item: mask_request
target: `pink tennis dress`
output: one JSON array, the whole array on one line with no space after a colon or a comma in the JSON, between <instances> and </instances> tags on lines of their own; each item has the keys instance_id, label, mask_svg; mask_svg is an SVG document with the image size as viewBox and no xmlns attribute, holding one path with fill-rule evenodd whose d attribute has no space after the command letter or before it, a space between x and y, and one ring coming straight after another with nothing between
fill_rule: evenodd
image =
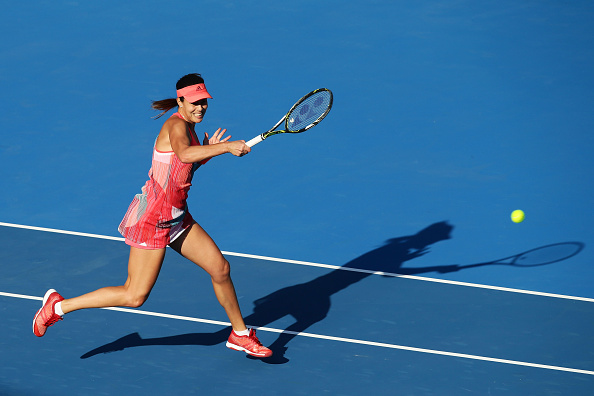
<instances>
[{"instance_id":1,"label":"pink tennis dress","mask_svg":"<svg viewBox=\"0 0 594 396\"><path fill-rule=\"evenodd\" d=\"M136 247L146 249L157 249L164 248L182 234L184 230L193 224L193 219L188 210L186 201L194 172L209 160L191 164L182 163L173 151L162 152L154 148L151 168L149 172L149 179L142 188L141 193L135 196L118 228L119 232L124 236L127 244ZM200 145L194 134L189 131L192 146ZM179 113L174 113L172 117L176 116L183 119Z\"/></svg>"}]
</instances>

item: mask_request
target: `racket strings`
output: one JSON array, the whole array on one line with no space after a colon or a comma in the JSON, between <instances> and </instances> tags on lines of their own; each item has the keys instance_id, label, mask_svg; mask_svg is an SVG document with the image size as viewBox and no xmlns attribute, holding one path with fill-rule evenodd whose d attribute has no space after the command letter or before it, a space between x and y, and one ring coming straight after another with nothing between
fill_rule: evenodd
<instances>
[{"instance_id":1,"label":"racket strings","mask_svg":"<svg viewBox=\"0 0 594 396\"><path fill-rule=\"evenodd\" d=\"M326 113L331 103L331 93L325 90L316 93L306 99L294 108L287 116L286 126L288 131L298 131L303 129L315 122Z\"/></svg>"}]
</instances>

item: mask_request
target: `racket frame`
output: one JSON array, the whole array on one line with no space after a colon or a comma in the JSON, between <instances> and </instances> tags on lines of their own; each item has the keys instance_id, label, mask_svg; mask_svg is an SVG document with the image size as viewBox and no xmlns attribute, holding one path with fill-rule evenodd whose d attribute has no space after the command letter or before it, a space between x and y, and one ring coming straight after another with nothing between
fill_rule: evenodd
<instances>
[{"instance_id":1,"label":"racket frame","mask_svg":"<svg viewBox=\"0 0 594 396\"><path fill-rule=\"evenodd\" d=\"M267 131L257 136L246 143L250 148L271 136L282 133L301 133L313 127L323 120L331 110L333 103L333 92L326 88L320 88L310 92L297 101L283 117L271 128ZM313 122L298 130L289 130L287 122L289 116L299 105L312 96L321 91L325 91L329 93L330 97L329 102L325 111ZM284 129L280 130L275 130L284 122Z\"/></svg>"}]
</instances>

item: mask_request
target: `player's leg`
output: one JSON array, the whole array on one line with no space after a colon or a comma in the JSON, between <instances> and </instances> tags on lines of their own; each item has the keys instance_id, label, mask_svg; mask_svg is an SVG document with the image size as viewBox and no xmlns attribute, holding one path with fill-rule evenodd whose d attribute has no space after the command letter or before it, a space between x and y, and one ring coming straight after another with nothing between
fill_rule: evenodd
<instances>
[{"instance_id":1,"label":"player's leg","mask_svg":"<svg viewBox=\"0 0 594 396\"><path fill-rule=\"evenodd\" d=\"M62 319L62 316L66 313L85 308L96 308L118 306L138 307L144 303L156 281L165 255L165 249L153 250L145 250L131 247L128 268L128 277L124 285L120 286L102 288L87 294L70 299L65 299L54 290L50 288L44 297L41 309L37 311L33 323L33 333L39 337L43 336L49 326Z\"/></svg>"},{"instance_id":2,"label":"player's leg","mask_svg":"<svg viewBox=\"0 0 594 396\"><path fill-rule=\"evenodd\" d=\"M215 293L219 302L225 310L228 316L234 330L241 331L246 329L237 299L233 283L230 276L230 266L211 237L203 230L201 226L194 222L192 226L170 245L175 250L183 256L202 268L210 275Z\"/></svg>"},{"instance_id":3,"label":"player's leg","mask_svg":"<svg viewBox=\"0 0 594 396\"><path fill-rule=\"evenodd\" d=\"M142 305L148 297L158 277L164 258L166 250L164 249L150 250L131 247L130 251L128 267L128 277L124 285L120 286L105 287L81 296L70 299L67 299L62 302L62 309L65 314L79 309L90 308L110 307L115 306L138 307Z\"/></svg>"},{"instance_id":4,"label":"player's leg","mask_svg":"<svg viewBox=\"0 0 594 396\"><path fill-rule=\"evenodd\" d=\"M224 257L217 246L211 238L196 222L170 245L176 251L205 270L210 275L215 293L218 300L225 310L232 325L233 330L226 344L229 348L242 351L254 356L263 357L268 357L272 355L272 351L262 345L256 336L255 330L246 328L237 299L236 294L230 274L230 267L228 262Z\"/></svg>"}]
</instances>

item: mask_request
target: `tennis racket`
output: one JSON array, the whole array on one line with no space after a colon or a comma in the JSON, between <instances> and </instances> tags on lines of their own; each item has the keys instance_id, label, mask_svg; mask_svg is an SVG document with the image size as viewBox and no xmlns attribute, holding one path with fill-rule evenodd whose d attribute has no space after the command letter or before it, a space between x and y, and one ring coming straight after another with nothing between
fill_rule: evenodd
<instances>
[{"instance_id":1,"label":"tennis racket","mask_svg":"<svg viewBox=\"0 0 594 396\"><path fill-rule=\"evenodd\" d=\"M323 120L330 111L333 103L333 93L328 89L324 88L320 88L309 93L296 102L286 114L271 129L257 136L246 143L250 147L252 147L270 136L283 133L301 133L313 127Z\"/></svg>"}]
</instances>

